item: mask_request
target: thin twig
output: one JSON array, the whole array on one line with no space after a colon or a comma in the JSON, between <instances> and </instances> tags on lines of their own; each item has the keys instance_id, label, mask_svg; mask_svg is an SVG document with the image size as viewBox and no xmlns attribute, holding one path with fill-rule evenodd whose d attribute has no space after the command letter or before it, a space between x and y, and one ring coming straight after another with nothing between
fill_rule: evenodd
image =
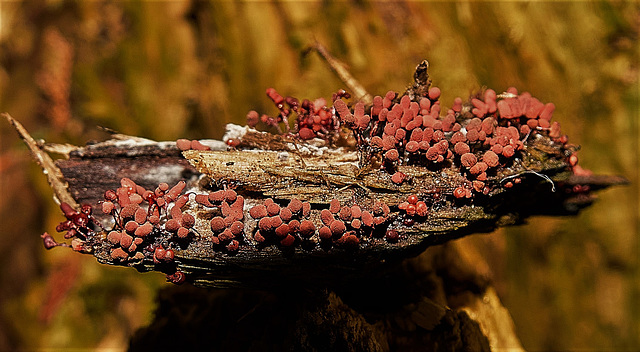
<instances>
[{"instance_id":1,"label":"thin twig","mask_svg":"<svg viewBox=\"0 0 640 352\"><path fill-rule=\"evenodd\" d=\"M51 153L61 155L68 159L71 152L72 152L81 148L67 143L64 144L50 143L40 143L38 145L40 149L47 153Z\"/></svg>"},{"instance_id":2,"label":"thin twig","mask_svg":"<svg viewBox=\"0 0 640 352\"><path fill-rule=\"evenodd\" d=\"M101 126L97 126L98 129L110 134L110 135L112 139L121 140L134 140L137 142L144 142L142 143L151 142L156 142L154 141L146 138L135 136L128 135L120 133L114 130L107 127Z\"/></svg>"},{"instance_id":3,"label":"thin twig","mask_svg":"<svg viewBox=\"0 0 640 352\"><path fill-rule=\"evenodd\" d=\"M65 202L75 209L79 211L79 206L76 201L70 193L61 171L55 164L52 158L38 146L38 144L21 124L7 113L2 113L1 115L10 123L11 123L21 138L29 148L35 160L42 168L44 173L47 177L48 181L52 188L55 196L54 198L58 203Z\"/></svg>"},{"instance_id":4,"label":"thin twig","mask_svg":"<svg viewBox=\"0 0 640 352\"><path fill-rule=\"evenodd\" d=\"M326 61L329 66L338 76L353 94L356 100L359 100L366 104L371 104L373 100L372 96L368 93L364 87L352 76L343 63L331 55L323 45L316 41L312 47L316 51L319 53L322 58Z\"/></svg>"}]
</instances>

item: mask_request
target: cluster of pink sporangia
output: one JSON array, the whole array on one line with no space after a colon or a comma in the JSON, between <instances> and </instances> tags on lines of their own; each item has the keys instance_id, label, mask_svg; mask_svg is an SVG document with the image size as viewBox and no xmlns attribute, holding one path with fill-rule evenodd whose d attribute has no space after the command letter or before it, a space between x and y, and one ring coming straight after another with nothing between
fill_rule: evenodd
<instances>
[{"instance_id":1,"label":"cluster of pink sporangia","mask_svg":"<svg viewBox=\"0 0 640 352\"><path fill-rule=\"evenodd\" d=\"M177 148L182 151L190 150L194 150L205 151L210 150L210 147L207 146L202 144L202 143L197 140L181 139L177 139L176 144Z\"/></svg>"},{"instance_id":2,"label":"cluster of pink sporangia","mask_svg":"<svg viewBox=\"0 0 640 352\"><path fill-rule=\"evenodd\" d=\"M485 193L489 191L485 183L488 177L500 167L508 166L523 149L525 141L536 133L545 133L555 142L565 145L569 139L561 134L559 123L550 121L555 107L552 103L544 104L527 93L518 95L516 88L509 88L507 92L499 96L492 89L487 89L482 96L471 100L472 109L464 109L462 98L456 98L452 107L444 117L440 116L440 89L432 86L426 95L413 102L407 94L398 99L395 92L390 91L384 97L376 96L368 114L362 102L355 103L353 111L340 99L333 103L341 122L352 129L359 142L379 151L384 157L383 168L392 172L391 181L400 184L406 180L406 175L396 170L398 165L416 165L435 169L443 167L456 166L470 181L470 185L454 190L453 195L457 198L472 197L472 192Z\"/></svg>"},{"instance_id":3,"label":"cluster of pink sporangia","mask_svg":"<svg viewBox=\"0 0 640 352\"><path fill-rule=\"evenodd\" d=\"M261 244L277 243L284 247L290 247L302 241L310 239L316 232L316 226L309 218L311 211L311 205L307 202L303 202L296 198L290 200L287 206L282 207L276 203L270 198L263 200L262 204L256 205L250 208L249 215L258 222L257 229L253 235L253 239L257 242Z\"/></svg>"},{"instance_id":4,"label":"cluster of pink sporangia","mask_svg":"<svg viewBox=\"0 0 640 352\"><path fill-rule=\"evenodd\" d=\"M429 208L425 202L420 200L417 195L413 194L408 196L406 201L401 202L398 206L399 209L404 212L407 216L412 217L416 216L421 217L425 217L429 212Z\"/></svg>"},{"instance_id":5,"label":"cluster of pink sporangia","mask_svg":"<svg viewBox=\"0 0 640 352\"><path fill-rule=\"evenodd\" d=\"M105 200L101 204L102 213L113 215L114 225L110 231L105 231L100 222L92 216L92 206L83 204L79 212L64 202L60 206L67 220L55 227L58 232L66 231L64 238L73 238L71 246L75 251L92 252L98 238L94 229L98 228L103 232L107 232L106 239L109 245L109 256L114 262L129 263L137 263L145 259L152 260L157 264L172 263L174 259L174 246L176 242L187 239L193 234L195 219L192 215L182 212L181 208L187 203L189 196L181 194L185 187L185 182L181 181L171 188L165 183L161 183L154 191L148 190L128 178L121 178L121 186L115 190L107 190L104 195ZM45 248L49 249L58 246L69 246L65 244L56 242L51 235L45 232L42 236ZM185 280L184 273L178 271L166 277L170 282L181 283Z\"/></svg>"},{"instance_id":6,"label":"cluster of pink sporangia","mask_svg":"<svg viewBox=\"0 0 640 352\"><path fill-rule=\"evenodd\" d=\"M216 247L224 246L228 251L233 252L238 250L240 244L239 240L242 238L244 231L244 197L238 194L232 189L213 191L207 194L199 194L195 196L195 201L199 204L207 208L218 208L222 216L216 216L211 219L210 226L213 233L210 239Z\"/></svg>"},{"instance_id":7,"label":"cluster of pink sporangia","mask_svg":"<svg viewBox=\"0 0 640 352\"><path fill-rule=\"evenodd\" d=\"M115 221L113 229L107 234L107 241L111 243L110 255L113 260L122 262L133 261L139 261L145 258L153 259L155 263L172 262L174 258L174 252L171 241L188 238L192 232L195 219L191 214L183 213L181 209L188 201L188 195L180 195L185 187L185 182L181 181L171 188L165 183L161 183L152 191L138 185L129 178L121 178L121 186L114 191L109 189L104 195L105 201L101 203L103 213L112 215Z\"/></svg>"},{"instance_id":8,"label":"cluster of pink sporangia","mask_svg":"<svg viewBox=\"0 0 640 352\"><path fill-rule=\"evenodd\" d=\"M384 229L390 219L388 206L381 202L376 202L371 209L363 209L357 204L342 206L337 198L331 201L328 209L321 210L320 217L322 224L319 228L315 220L311 219L311 203L295 198L291 199L286 206L282 206L269 197L260 203L249 207L247 214L244 213L245 198L230 188L195 195L195 202L205 208L215 209L218 214L209 221L212 233L210 239L214 247L232 252L237 251L244 238L252 238L259 247L263 246L276 245L282 248L292 248L297 246L314 247L317 242L325 249L335 246L350 247L357 246L363 236L370 236L376 228ZM257 222L255 227L245 227L245 215Z\"/></svg>"},{"instance_id":9,"label":"cluster of pink sporangia","mask_svg":"<svg viewBox=\"0 0 640 352\"><path fill-rule=\"evenodd\" d=\"M294 129L295 135L304 140L306 140L318 137L326 139L337 130L339 123L332 110L327 105L327 101L323 98L319 98L312 101L305 99L301 102L296 98L288 96L286 98L282 96L273 88L268 88L266 91L267 96L272 100L280 112L277 117L272 117L265 114L260 116L256 111L250 111L247 115L247 124L251 127L256 127L260 122L267 126L271 126L276 128L278 132L282 132L280 125L281 123L289 133L289 126L288 122L289 118L295 115L295 125ZM351 97L346 91L340 90L333 95L333 100L338 99L342 97L347 98Z\"/></svg>"},{"instance_id":10,"label":"cluster of pink sporangia","mask_svg":"<svg viewBox=\"0 0 640 352\"><path fill-rule=\"evenodd\" d=\"M67 203L61 202L60 207L66 219L55 227L57 232L65 232L64 238L68 239L72 239L71 247L77 251L85 251L84 243L95 236L95 228L101 228L100 224L92 215L92 207L87 204L81 205L81 210L77 211ZM62 243L57 243L49 233L45 232L42 237L46 249L50 249L60 245L66 247L69 245Z\"/></svg>"},{"instance_id":11,"label":"cluster of pink sporangia","mask_svg":"<svg viewBox=\"0 0 640 352\"><path fill-rule=\"evenodd\" d=\"M319 236L322 241L332 241L338 245L357 246L360 242L360 238L371 236L376 228L385 228L389 219L390 210L388 205L382 202L375 202L370 210L366 210L357 204L350 205L341 205L340 200L334 199L329 203L329 209L323 209L320 214L322 223L325 225L319 229Z\"/></svg>"},{"instance_id":12,"label":"cluster of pink sporangia","mask_svg":"<svg viewBox=\"0 0 640 352\"><path fill-rule=\"evenodd\" d=\"M315 234L320 241L320 245L327 249L332 246L347 247L357 247L362 237L371 235L376 226L383 226L389 219L390 209L384 203L376 202L371 210L364 210L357 204L342 206L339 200L333 199L330 203L328 209L322 209L320 213L322 225L318 229L313 221L309 219L311 212L311 207L310 203L293 198L286 207L281 207L271 199L264 200L262 204L254 206L250 209L249 214L252 218L258 221L257 229L253 236L255 241L262 244L277 243L284 247L291 247L305 242L312 243Z\"/></svg>"}]
</instances>

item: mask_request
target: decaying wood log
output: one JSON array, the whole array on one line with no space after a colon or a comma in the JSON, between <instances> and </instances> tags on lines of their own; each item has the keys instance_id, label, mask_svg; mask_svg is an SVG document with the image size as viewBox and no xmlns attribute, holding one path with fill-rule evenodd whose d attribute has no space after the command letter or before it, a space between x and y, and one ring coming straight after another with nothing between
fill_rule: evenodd
<instances>
[{"instance_id":1,"label":"decaying wood log","mask_svg":"<svg viewBox=\"0 0 640 352\"><path fill-rule=\"evenodd\" d=\"M433 172L412 167L400 168L417 181L410 185L395 185L384 171L372 169L363 174L355 165L354 154L327 153L320 157L301 157L292 151L210 151L206 152L188 151L184 153L185 159L171 143L138 143L130 141L110 141L76 149L70 153L68 159L57 162L73 196L81 203L86 203L98 208L105 190L118 188L121 177L129 177L145 188L152 189L162 180L172 185L181 180L191 180L188 189L196 188L200 192L211 190L210 179L234 181L237 193L245 195L245 209L259 203L266 196L285 203L295 198L312 203L311 218L321 224L319 213L333 198L345 202L354 199L364 205L383 200L391 207L390 217L395 218L387 228L394 228L404 234L397 243L388 243L383 236L373 236L356 249L331 248L327 250L316 244L310 249L300 247L290 252L274 245L261 248L249 237L245 237L246 244L234 253L217 252L205 238L210 231L211 211L192 208L196 218L195 227L203 240L190 242L185 248L176 252L176 267L190 277L197 286L234 286L248 284L263 287L278 283L280 278L320 281L351 280L351 275L361 276L365 270L375 271L420 253L427 247L469 234L489 231L498 226L518 223L532 215L563 215L573 213L593 200L592 192L575 194L572 189L578 185L597 189L625 182L621 177L577 176L562 170L557 164L538 166L536 172L551 176L556 189L552 191L552 184L538 175L516 169L498 177L505 178L520 174L523 182L515 192L497 189L488 194L481 204L458 204L452 199L445 200L433 209L425 221L406 226L396 206L417 188L448 194L462 181L460 174L448 170ZM100 238L91 250L101 263L133 265L140 270L158 270L153 262L130 263L114 261L109 255L109 245L103 245ZM245 228L249 229L257 227L257 223L247 218ZM108 227L105 214L94 214ZM323 269L310 276L308 271L318 267ZM210 178L199 177L199 172L206 172ZM186 161L191 160L195 168Z\"/></svg>"},{"instance_id":2,"label":"decaying wood log","mask_svg":"<svg viewBox=\"0 0 640 352\"><path fill-rule=\"evenodd\" d=\"M395 185L384 171L373 169L362 172L354 163L357 159L354 154L326 153L319 157L302 157L291 151L212 151L206 152L188 151L183 154L196 168L190 166L175 147L163 143L142 145L129 142L109 142L79 149L71 153L69 159L57 162L77 201L98 207L104 190L117 188L121 177L129 177L145 188L153 188L161 179L172 185L181 180L187 180L201 192L209 191L211 180L235 182L237 193L245 196L245 209L258 204L262 198L270 197L284 203L294 198L312 203L311 218L321 225L319 212L334 198L346 203L354 199L360 204L371 205L375 201L383 201L392 208L390 218L397 218L386 228L393 228L404 234L398 243L388 243L382 234L370 238L356 249L325 249L314 243L312 249L297 248L291 252L275 246L258 248L250 236L245 237L246 244L235 253L219 253L207 240L195 241L176 253L177 268L191 277L196 285L239 285L244 281L262 286L278 282L278 277L334 281L337 272L345 280L350 280L350 275L362 275L362 270L372 270L418 254L429 246L469 234L489 231L498 226L519 223L532 214L563 215L573 213L593 200L592 192L575 194L572 189L578 185L595 189L625 182L621 177L575 176L556 163L534 165L533 162L495 177L505 178L521 175L521 186L513 192L498 188L485 196L481 203L457 204L456 200L448 199L438 204L424 221L405 225L396 206L417 188L449 195L457 185L463 182L461 174L449 170L427 171L408 166L399 168L416 181L409 185ZM197 232L203 237L212 232L208 223L212 216L209 210L194 210ZM98 246L92 250L101 262L121 264L109 257L109 251ZM144 263L134 265L141 270L156 270L154 263ZM257 224L248 218L244 229L250 234ZM324 269L310 277L308 271L316 266ZM534 172L551 176L554 185ZM197 178L199 172L207 173L209 179Z\"/></svg>"},{"instance_id":3,"label":"decaying wood log","mask_svg":"<svg viewBox=\"0 0 640 352\"><path fill-rule=\"evenodd\" d=\"M285 99L272 89L266 93L278 105L280 116L263 120L274 126L295 111L298 115L293 133L273 134L230 124L226 139L234 148L221 141L159 142L117 135L117 139L82 147L49 148L69 153L54 166L43 165L60 199L71 206L62 207L69 220L57 229L67 231L66 238L74 238L73 249L94 255L101 263L132 266L142 271L159 270L201 286L277 286L282 279L323 283L344 280L392 267L406 258L416 256L428 247L473 233L492 231L495 227L518 223L533 215L566 215L592 203L594 190L626 182L622 177L592 175L576 166L575 146L568 144L556 123L550 123L553 104L543 104L526 93L518 95L512 91L497 95L491 90L463 105L457 100L445 118L439 117L439 89L430 86L426 60L416 68L415 82L403 96L391 92L367 106L357 102L351 109L337 96L332 109L289 98ZM7 115L40 161L49 157L37 148L23 128ZM105 211L90 212L91 207L81 211L72 201ZM163 258L166 250L170 250L170 259ZM68 183L68 196L61 185Z\"/></svg>"}]
</instances>

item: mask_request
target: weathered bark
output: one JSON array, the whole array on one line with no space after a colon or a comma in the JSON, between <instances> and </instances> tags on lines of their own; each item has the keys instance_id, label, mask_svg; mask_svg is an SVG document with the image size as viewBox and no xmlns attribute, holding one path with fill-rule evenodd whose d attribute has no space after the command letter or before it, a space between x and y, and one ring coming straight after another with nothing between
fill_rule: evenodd
<instances>
[{"instance_id":1,"label":"weathered bark","mask_svg":"<svg viewBox=\"0 0 640 352\"><path fill-rule=\"evenodd\" d=\"M400 168L415 180L411 184L397 185L391 182L388 174L377 169L362 170L357 167L357 156L353 153L327 152L321 157L297 156L294 151L185 151L186 161L175 147L166 143L137 143L120 141L88 146L71 152L68 159L57 162L72 195L81 203L87 203L97 207L104 190L117 188L121 177L129 177L145 188L153 188L159 181L173 184L179 180L191 180L190 185L201 192L210 189L212 179L218 182L233 181L237 192L245 196L246 208L268 196L284 202L294 197L313 203L311 218L318 222L319 212L333 198L345 201L356 198L361 205L383 200L392 207L391 218L398 215L397 204L417 189L446 194L462 182L460 173L447 170L432 171L410 166ZM177 268L186 273L197 286L265 286L278 285L282 279L321 282L347 281L366 272L375 272L395 265L403 259L417 255L430 246L473 233L490 231L498 226L518 223L532 215L563 215L573 213L592 202L593 194L566 192L576 185L589 185L592 190L624 182L623 178L606 176L574 176L554 161L534 169L552 177L556 189L552 192L552 184L537 175L512 168L511 174L521 174L523 186L508 192L501 188L471 203L449 199L441 202L424 221L407 226L400 220L392 221L391 226L404 234L399 243L388 243L380 236L373 236L355 250L325 249L314 245L309 249L282 250L271 246L259 249L249 235L237 254L215 252L205 239L208 228L209 210L191 209L196 217L196 228L202 236L177 253ZM102 262L115 263L98 245L93 254ZM157 270L153 262L134 265L140 270ZM257 225L252 219L245 219L247 233ZM197 178L198 172L206 172L211 179ZM526 168L533 169L532 161ZM495 176L504 178L510 175Z\"/></svg>"}]
</instances>

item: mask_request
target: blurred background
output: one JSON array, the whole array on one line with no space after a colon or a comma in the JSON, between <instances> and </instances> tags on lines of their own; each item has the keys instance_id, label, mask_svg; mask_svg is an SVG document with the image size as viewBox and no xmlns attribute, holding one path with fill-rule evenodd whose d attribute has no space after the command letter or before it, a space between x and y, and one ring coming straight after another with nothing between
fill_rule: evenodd
<instances>
[{"instance_id":1,"label":"blurred background","mask_svg":"<svg viewBox=\"0 0 640 352\"><path fill-rule=\"evenodd\" d=\"M512 85L558 107L554 115L572 142L581 145L580 164L598 174L623 174L632 184L601 192L599 201L576 217L531 219L528 224L464 239L484 248L500 298L512 314L518 336L527 350L640 350L639 199L638 177L640 5L635 1L509 2L248 1L199 2L195 1L72 1L58 0L0 1L0 109L22 122L35 138L78 145L108 137L95 126L105 126L127 134L162 140L222 137L226 122L243 123L248 110L274 114L275 109L265 95L267 86L299 98L331 97L331 93L345 87L316 55L303 53L316 40L324 44L372 94L383 94L388 90L402 91L412 80L413 69L423 59L429 59L433 84L441 88L443 106L450 106L456 96L466 98L485 86L502 92ZM79 348L84 349L126 349L131 334L152 320L156 293L166 285L163 274L139 274L134 269L106 267L89 257L61 249L45 252L39 234L53 230L62 219L46 180L9 124L1 121L0 130L0 350Z\"/></svg>"}]
</instances>

